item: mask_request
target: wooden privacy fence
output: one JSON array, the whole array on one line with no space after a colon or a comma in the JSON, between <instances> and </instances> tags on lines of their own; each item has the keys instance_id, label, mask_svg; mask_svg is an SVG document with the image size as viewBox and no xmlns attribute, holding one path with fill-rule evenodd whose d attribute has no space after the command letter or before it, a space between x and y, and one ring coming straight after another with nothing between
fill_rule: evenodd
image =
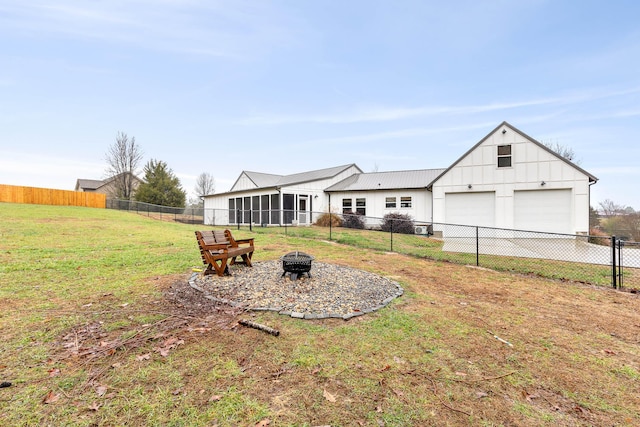
<instances>
[{"instance_id":1,"label":"wooden privacy fence","mask_svg":"<svg viewBox=\"0 0 640 427\"><path fill-rule=\"evenodd\" d=\"M6 185L0 184L0 202L53 205L76 206L102 208L106 208L106 195L100 193L82 192L34 187L30 187Z\"/></svg>"}]
</instances>

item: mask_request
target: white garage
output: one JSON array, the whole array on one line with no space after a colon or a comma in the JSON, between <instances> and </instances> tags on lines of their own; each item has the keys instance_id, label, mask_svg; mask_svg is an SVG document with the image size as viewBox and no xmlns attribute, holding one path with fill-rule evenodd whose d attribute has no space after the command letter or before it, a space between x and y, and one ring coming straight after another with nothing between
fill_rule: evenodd
<instances>
[{"instance_id":1,"label":"white garage","mask_svg":"<svg viewBox=\"0 0 640 427\"><path fill-rule=\"evenodd\" d=\"M478 226L487 227L495 227L495 201L496 199L495 192L473 192L471 193L447 193L445 196L445 222L449 224Z\"/></svg>"},{"instance_id":2,"label":"white garage","mask_svg":"<svg viewBox=\"0 0 640 427\"><path fill-rule=\"evenodd\" d=\"M503 122L455 162L426 188L432 193L433 223L461 224L510 229L569 234L587 234L589 230L590 187L598 179L573 163L507 123Z\"/></svg>"},{"instance_id":3,"label":"white garage","mask_svg":"<svg viewBox=\"0 0 640 427\"><path fill-rule=\"evenodd\" d=\"M514 228L521 230L563 233L573 229L572 222L573 215L572 202L572 189L554 189L552 190L540 190L514 191Z\"/></svg>"}]
</instances>

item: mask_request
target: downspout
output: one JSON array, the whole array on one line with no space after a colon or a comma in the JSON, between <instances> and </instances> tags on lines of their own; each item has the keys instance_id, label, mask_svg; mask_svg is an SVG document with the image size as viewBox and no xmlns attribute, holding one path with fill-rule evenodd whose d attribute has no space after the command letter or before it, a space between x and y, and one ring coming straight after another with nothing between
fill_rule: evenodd
<instances>
[{"instance_id":1,"label":"downspout","mask_svg":"<svg viewBox=\"0 0 640 427\"><path fill-rule=\"evenodd\" d=\"M332 222L331 203L331 193L328 193L328 204L329 224L329 231L330 229L329 237L329 241L333 240L332 239Z\"/></svg>"},{"instance_id":2,"label":"downspout","mask_svg":"<svg viewBox=\"0 0 640 427\"><path fill-rule=\"evenodd\" d=\"M595 181L589 183L588 202L589 208L588 221L588 225L587 236L589 236L591 232L591 225L590 221L591 211L590 213L591 207L591 186L597 183L597 179L593 180Z\"/></svg>"}]
</instances>

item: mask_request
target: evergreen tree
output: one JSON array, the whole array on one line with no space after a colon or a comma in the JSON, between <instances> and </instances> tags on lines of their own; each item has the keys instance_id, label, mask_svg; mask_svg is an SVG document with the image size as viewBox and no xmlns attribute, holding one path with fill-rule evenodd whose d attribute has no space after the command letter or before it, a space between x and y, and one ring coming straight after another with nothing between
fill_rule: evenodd
<instances>
[{"instance_id":1,"label":"evergreen tree","mask_svg":"<svg viewBox=\"0 0 640 427\"><path fill-rule=\"evenodd\" d=\"M180 181L173 173L165 161L159 161L152 159L147 162L144 168L145 177L144 182L140 184L135 194L135 200L158 205L174 207L185 207L186 197L186 192L182 189Z\"/></svg>"}]
</instances>

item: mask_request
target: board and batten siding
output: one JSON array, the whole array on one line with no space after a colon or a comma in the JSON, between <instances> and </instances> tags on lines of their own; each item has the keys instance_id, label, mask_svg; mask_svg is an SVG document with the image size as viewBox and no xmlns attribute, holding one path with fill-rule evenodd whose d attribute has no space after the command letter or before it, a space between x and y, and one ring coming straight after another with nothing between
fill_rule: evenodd
<instances>
[{"instance_id":1,"label":"board and batten siding","mask_svg":"<svg viewBox=\"0 0 640 427\"><path fill-rule=\"evenodd\" d=\"M495 192L495 215L494 226L500 228L515 228L517 224L525 224L536 228L532 231L562 232L569 234L589 233L589 176L514 129L507 125L502 125L484 139L460 159L432 185L434 222L447 223L446 195L451 193L464 194L471 194L475 192ZM562 221L565 226L560 231L553 215L548 214L533 223L530 216L525 220L516 219L516 214L524 209L522 204L516 206L516 191L548 191L550 190L565 190L554 195L567 197L571 200L563 200L560 214L567 215L568 208L570 218ZM511 145L511 167L497 167L498 146ZM535 200L535 196L528 194L528 200ZM473 209L473 204L469 203L469 208Z\"/></svg>"},{"instance_id":2,"label":"board and batten siding","mask_svg":"<svg viewBox=\"0 0 640 427\"><path fill-rule=\"evenodd\" d=\"M256 185L250 178L246 176L243 172L236 182L231 190L232 191L241 191L255 189Z\"/></svg>"},{"instance_id":3,"label":"board and batten siding","mask_svg":"<svg viewBox=\"0 0 640 427\"><path fill-rule=\"evenodd\" d=\"M366 224L370 226L376 226L380 222L375 220L375 218L383 218L386 214L394 212L410 215L412 219L418 222L431 222L431 194L425 189L409 189L405 190L386 190L364 191L332 192L331 197L331 207L332 211L342 213L342 199L352 199L352 210L356 212L356 199L364 198L366 202L366 216L372 218ZM401 197L411 197L411 208L401 208ZM396 197L396 208L390 208L386 207L386 197Z\"/></svg>"}]
</instances>

